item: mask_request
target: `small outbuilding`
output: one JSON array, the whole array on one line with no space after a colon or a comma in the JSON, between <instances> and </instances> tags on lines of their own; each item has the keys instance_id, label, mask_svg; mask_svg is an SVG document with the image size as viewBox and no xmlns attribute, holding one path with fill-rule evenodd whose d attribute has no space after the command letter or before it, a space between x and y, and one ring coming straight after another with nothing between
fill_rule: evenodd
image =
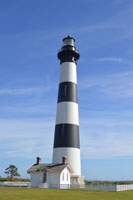
<instances>
[{"instance_id":1,"label":"small outbuilding","mask_svg":"<svg viewBox=\"0 0 133 200\"><path fill-rule=\"evenodd\" d=\"M54 188L65 189L69 189L70 187L71 172L72 173L73 173L73 169L71 167L67 162L67 158L65 157L62 158L62 163L58 164L41 164L41 158L39 157L37 157L37 163L32 166L32 167L27 170L27 173L29 173L31 178L31 187L48 188Z\"/></svg>"}]
</instances>

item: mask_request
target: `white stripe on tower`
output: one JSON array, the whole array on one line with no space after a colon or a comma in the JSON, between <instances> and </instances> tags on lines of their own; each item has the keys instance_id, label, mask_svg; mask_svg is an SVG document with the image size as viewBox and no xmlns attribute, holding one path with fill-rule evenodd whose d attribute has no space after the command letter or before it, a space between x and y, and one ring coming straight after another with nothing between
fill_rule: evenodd
<instances>
[{"instance_id":1,"label":"white stripe on tower","mask_svg":"<svg viewBox=\"0 0 133 200\"><path fill-rule=\"evenodd\" d=\"M79 125L78 110L78 104L73 102L71 102L67 101L69 102L62 102L58 103L57 107L56 116L56 124L64 124L62 123L72 124Z\"/></svg>"},{"instance_id":2,"label":"white stripe on tower","mask_svg":"<svg viewBox=\"0 0 133 200\"><path fill-rule=\"evenodd\" d=\"M65 62L61 64L60 75L60 83L62 82L66 82L66 81L75 83L76 85L77 83L77 77L76 68L76 64L72 62Z\"/></svg>"},{"instance_id":3,"label":"white stripe on tower","mask_svg":"<svg viewBox=\"0 0 133 200\"><path fill-rule=\"evenodd\" d=\"M68 163L69 163L74 171L73 175L81 175L80 153L79 131L79 122L78 111L77 90L77 81L76 66L76 62L79 58L79 54L74 46L74 39L68 36L68 37L63 40L64 44L61 50L59 51L58 56L61 62L61 66L60 79L58 95L58 100L56 116L55 136L54 139L53 160L52 163L60 163L62 162L62 158L63 156L67 156Z\"/></svg>"}]
</instances>

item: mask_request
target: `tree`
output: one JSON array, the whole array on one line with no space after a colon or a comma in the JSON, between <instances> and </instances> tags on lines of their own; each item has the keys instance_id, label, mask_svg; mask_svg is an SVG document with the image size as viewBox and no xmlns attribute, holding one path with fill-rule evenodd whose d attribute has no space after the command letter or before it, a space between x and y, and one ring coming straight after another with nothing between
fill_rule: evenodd
<instances>
[{"instance_id":1,"label":"tree","mask_svg":"<svg viewBox=\"0 0 133 200\"><path fill-rule=\"evenodd\" d=\"M19 178L20 174L18 172L18 168L14 165L9 165L9 167L5 169L5 172L4 173L9 175L10 179L12 180L14 176L18 176Z\"/></svg>"}]
</instances>

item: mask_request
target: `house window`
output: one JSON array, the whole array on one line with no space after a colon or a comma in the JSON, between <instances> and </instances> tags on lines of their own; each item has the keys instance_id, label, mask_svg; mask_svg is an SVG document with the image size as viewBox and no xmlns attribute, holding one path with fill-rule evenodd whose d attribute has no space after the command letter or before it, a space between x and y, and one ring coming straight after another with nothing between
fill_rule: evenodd
<instances>
[{"instance_id":1,"label":"house window","mask_svg":"<svg viewBox=\"0 0 133 200\"><path fill-rule=\"evenodd\" d=\"M69 179L69 174L67 172L67 182Z\"/></svg>"},{"instance_id":2,"label":"house window","mask_svg":"<svg viewBox=\"0 0 133 200\"><path fill-rule=\"evenodd\" d=\"M64 181L64 172L62 175L62 181Z\"/></svg>"}]
</instances>

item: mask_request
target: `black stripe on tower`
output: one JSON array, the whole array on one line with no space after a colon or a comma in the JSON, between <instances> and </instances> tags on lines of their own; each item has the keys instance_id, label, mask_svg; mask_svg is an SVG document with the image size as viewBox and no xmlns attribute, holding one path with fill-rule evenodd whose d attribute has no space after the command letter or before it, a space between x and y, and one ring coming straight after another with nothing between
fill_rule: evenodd
<instances>
[{"instance_id":1,"label":"black stripe on tower","mask_svg":"<svg viewBox=\"0 0 133 200\"><path fill-rule=\"evenodd\" d=\"M76 84L72 82L63 82L59 84L58 99L58 103L61 102L68 101L78 103L77 96L77 84Z\"/></svg>"},{"instance_id":2,"label":"black stripe on tower","mask_svg":"<svg viewBox=\"0 0 133 200\"><path fill-rule=\"evenodd\" d=\"M55 126L55 133L54 144L54 148L65 147L80 148L79 135L79 127L78 125L70 124L59 124Z\"/></svg>"}]
</instances>

